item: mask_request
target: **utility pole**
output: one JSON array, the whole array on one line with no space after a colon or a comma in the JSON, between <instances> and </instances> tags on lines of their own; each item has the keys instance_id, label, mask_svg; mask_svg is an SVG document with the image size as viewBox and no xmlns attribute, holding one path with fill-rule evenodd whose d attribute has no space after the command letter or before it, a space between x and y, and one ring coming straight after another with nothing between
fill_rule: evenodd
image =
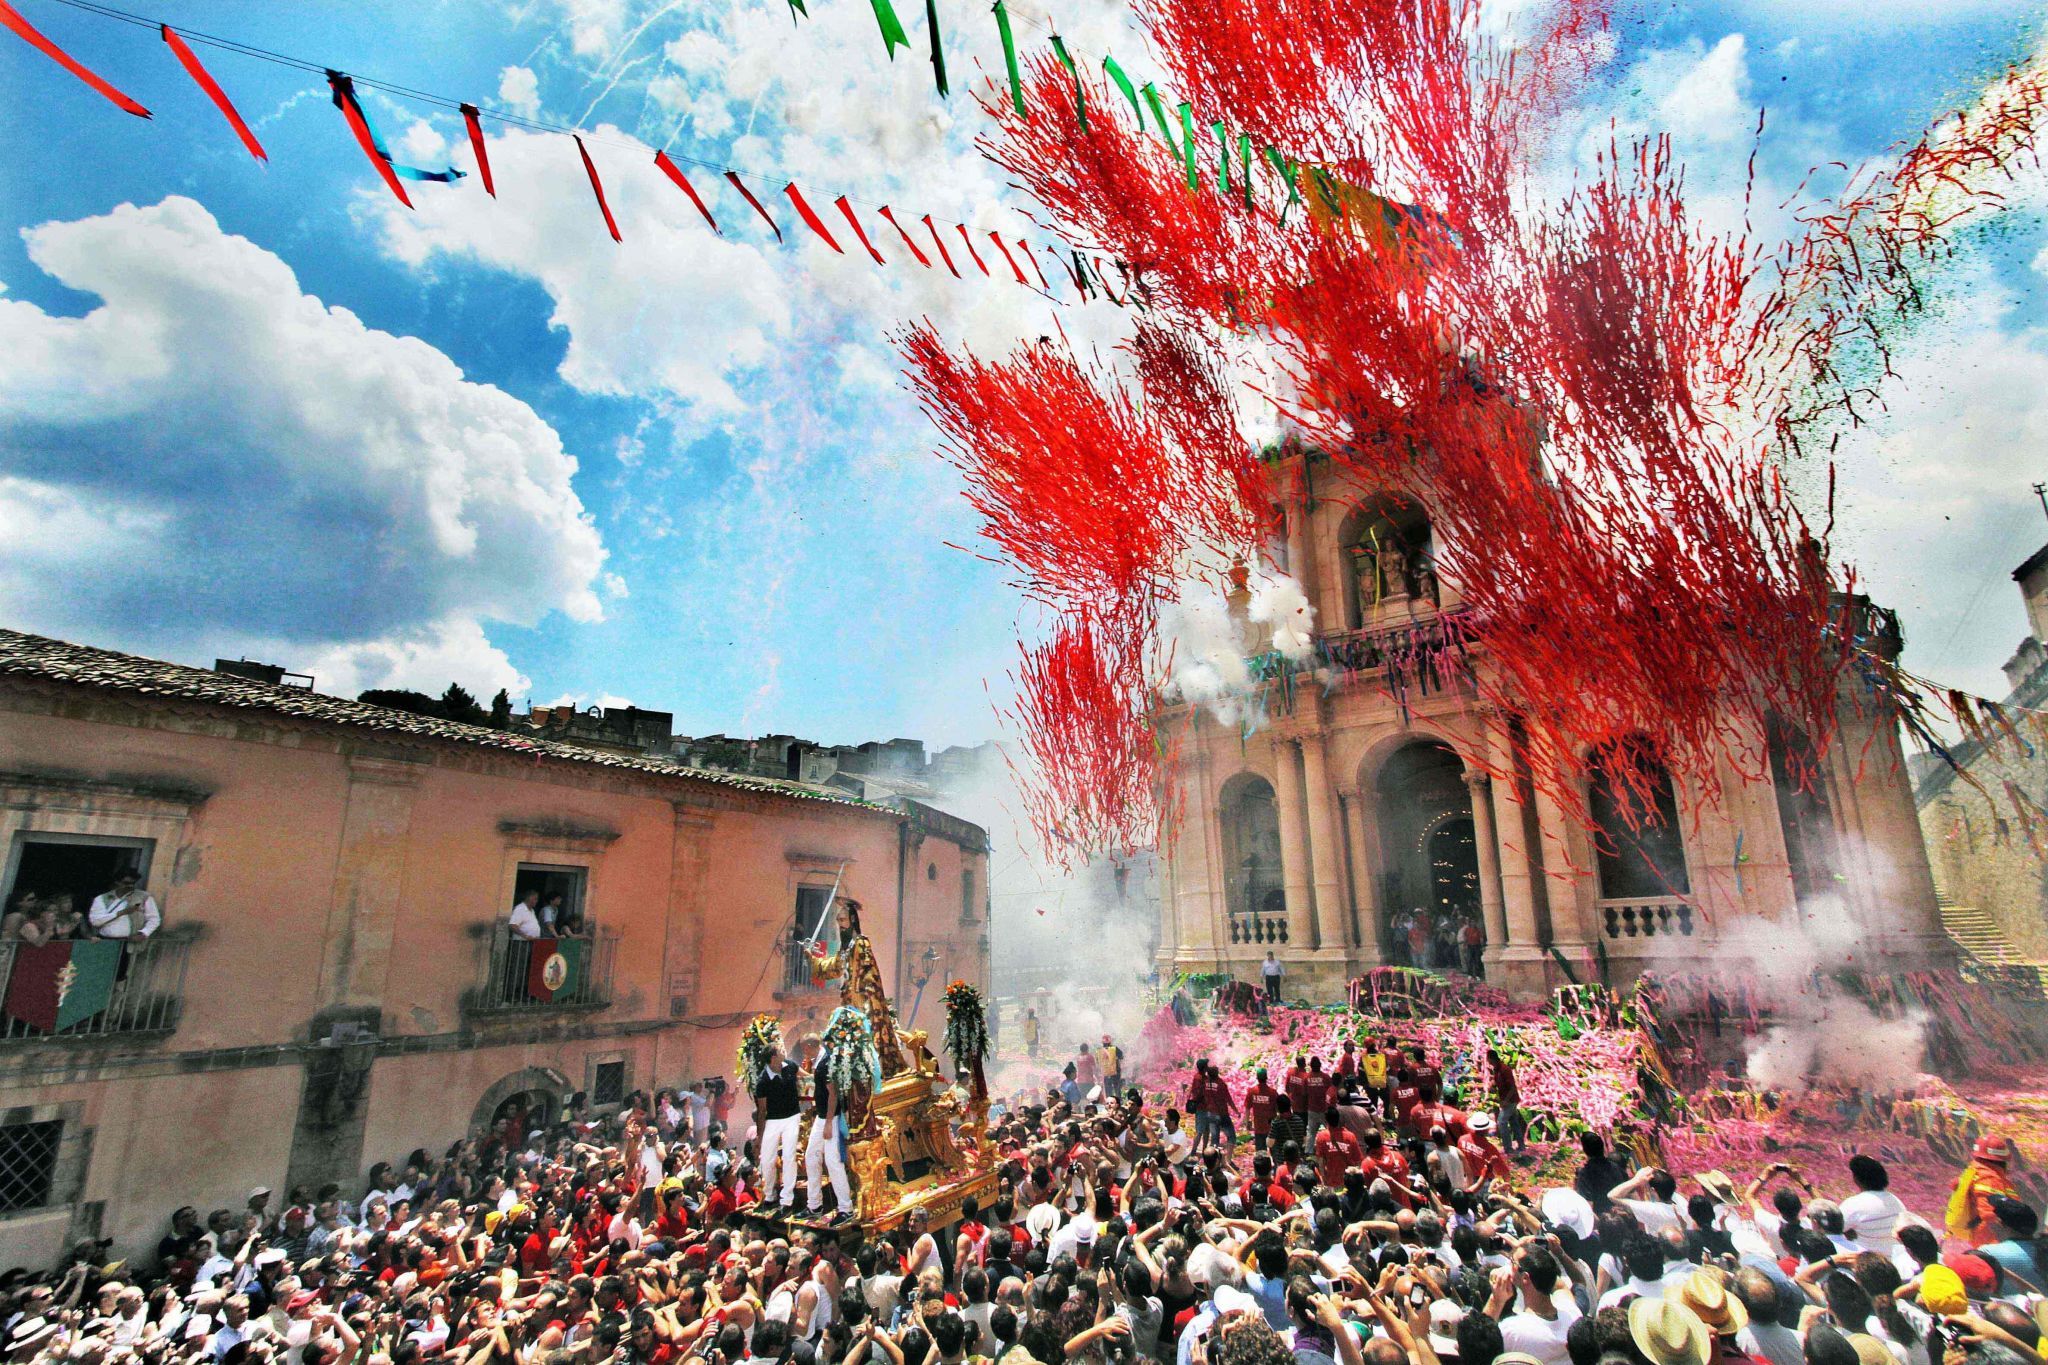
<instances>
[{"instance_id":1,"label":"utility pole","mask_svg":"<svg viewBox=\"0 0 2048 1365\"><path fill-rule=\"evenodd\" d=\"M2044 516L2048 516L2048 483L2036 482L2031 486L2041 503L2044 512Z\"/></svg>"}]
</instances>

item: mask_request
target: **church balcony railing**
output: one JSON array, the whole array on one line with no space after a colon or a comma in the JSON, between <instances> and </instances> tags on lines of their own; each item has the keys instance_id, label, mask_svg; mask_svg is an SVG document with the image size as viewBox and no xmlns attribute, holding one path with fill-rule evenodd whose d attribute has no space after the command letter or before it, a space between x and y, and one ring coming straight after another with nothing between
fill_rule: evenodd
<instances>
[{"instance_id":1,"label":"church balcony railing","mask_svg":"<svg viewBox=\"0 0 2048 1365\"><path fill-rule=\"evenodd\" d=\"M1328 669L1341 677L1383 675L1390 686L1402 694L1411 689L1423 694L1459 686L1471 677L1470 649L1475 618L1462 607L1395 625L1315 634L1311 640L1312 658L1299 663L1272 649L1246 659L1249 674L1257 681L1286 680L1307 669Z\"/></svg>"},{"instance_id":2,"label":"church balcony railing","mask_svg":"<svg viewBox=\"0 0 2048 1365\"><path fill-rule=\"evenodd\" d=\"M41 946L18 941L0 943L0 1045L50 1041L159 1038L173 1033L181 1017L187 968L193 947L203 933L198 925L167 927L146 939L61 941Z\"/></svg>"},{"instance_id":3,"label":"church balcony railing","mask_svg":"<svg viewBox=\"0 0 2048 1365\"><path fill-rule=\"evenodd\" d=\"M1633 939L1692 937L1696 930L1695 908L1687 898L1678 896L1603 898L1597 903L1603 931L1608 940L1622 941Z\"/></svg>"},{"instance_id":4,"label":"church balcony railing","mask_svg":"<svg viewBox=\"0 0 2048 1365\"><path fill-rule=\"evenodd\" d=\"M1257 913L1235 913L1230 916L1229 930L1231 944L1238 945L1272 946L1285 945L1288 941L1288 925L1285 916L1262 915Z\"/></svg>"},{"instance_id":5,"label":"church balcony railing","mask_svg":"<svg viewBox=\"0 0 2048 1365\"><path fill-rule=\"evenodd\" d=\"M619 938L617 932L598 928L578 937L526 939L512 933L501 920L489 924L472 926L472 934L482 940L478 978L463 994L461 1004L465 1016L489 1018L554 1012L602 1010L613 1004L613 970Z\"/></svg>"}]
</instances>

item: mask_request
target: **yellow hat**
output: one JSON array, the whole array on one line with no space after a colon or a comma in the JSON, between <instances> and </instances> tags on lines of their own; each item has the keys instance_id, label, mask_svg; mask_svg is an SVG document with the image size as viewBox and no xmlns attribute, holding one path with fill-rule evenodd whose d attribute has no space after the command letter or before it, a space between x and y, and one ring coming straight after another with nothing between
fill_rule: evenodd
<instances>
[{"instance_id":1,"label":"yellow hat","mask_svg":"<svg viewBox=\"0 0 2048 1365\"><path fill-rule=\"evenodd\" d=\"M495 1232L503 1221L504 1213L493 1210L484 1216L484 1227L486 1232Z\"/></svg>"},{"instance_id":2,"label":"yellow hat","mask_svg":"<svg viewBox=\"0 0 2048 1365\"><path fill-rule=\"evenodd\" d=\"M1929 1311L1941 1315L1959 1314L1969 1311L1969 1299L1964 1285L1959 1275L1947 1266L1936 1264L1924 1268L1920 1278L1920 1301Z\"/></svg>"}]
</instances>

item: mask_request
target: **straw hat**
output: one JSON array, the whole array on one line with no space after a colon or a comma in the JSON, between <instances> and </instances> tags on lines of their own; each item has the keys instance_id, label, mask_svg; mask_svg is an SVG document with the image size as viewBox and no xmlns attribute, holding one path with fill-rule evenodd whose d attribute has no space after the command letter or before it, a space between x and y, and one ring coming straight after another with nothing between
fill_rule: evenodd
<instances>
[{"instance_id":1,"label":"straw hat","mask_svg":"<svg viewBox=\"0 0 2048 1365\"><path fill-rule=\"evenodd\" d=\"M1695 1313L1710 1330L1721 1335L1733 1335L1747 1326L1749 1320L1746 1306L1728 1291L1722 1279L1714 1272L1703 1269L1689 1275L1677 1288L1677 1300Z\"/></svg>"},{"instance_id":2,"label":"straw hat","mask_svg":"<svg viewBox=\"0 0 2048 1365\"><path fill-rule=\"evenodd\" d=\"M1667 1299L1637 1298L1629 1307L1628 1318L1632 1339L1652 1365L1708 1365L1712 1350L1711 1334L1697 1315L1683 1304Z\"/></svg>"},{"instance_id":3,"label":"straw hat","mask_svg":"<svg viewBox=\"0 0 2048 1365\"><path fill-rule=\"evenodd\" d=\"M1897 1365L1897 1359L1883 1342L1871 1334L1859 1332L1847 1334L1846 1338L1856 1351L1860 1365Z\"/></svg>"},{"instance_id":4,"label":"straw hat","mask_svg":"<svg viewBox=\"0 0 2048 1365\"><path fill-rule=\"evenodd\" d=\"M1726 1172L1718 1169L1712 1169L1697 1175L1696 1182L1703 1191L1720 1203L1734 1203L1737 1196L1734 1181Z\"/></svg>"}]
</instances>

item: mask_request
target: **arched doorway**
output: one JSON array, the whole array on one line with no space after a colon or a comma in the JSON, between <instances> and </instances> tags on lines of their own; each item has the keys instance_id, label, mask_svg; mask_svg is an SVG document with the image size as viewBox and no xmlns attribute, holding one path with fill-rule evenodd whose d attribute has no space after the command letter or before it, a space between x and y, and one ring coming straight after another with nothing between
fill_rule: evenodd
<instances>
[{"instance_id":1,"label":"arched doorway","mask_svg":"<svg viewBox=\"0 0 2048 1365\"><path fill-rule=\"evenodd\" d=\"M529 1067L509 1074L487 1088L472 1111L471 1132L480 1135L522 1136L535 1127L545 1127L559 1117L562 1104L569 1092L568 1078L551 1068Z\"/></svg>"},{"instance_id":2,"label":"arched doorway","mask_svg":"<svg viewBox=\"0 0 2048 1365\"><path fill-rule=\"evenodd\" d=\"M1406 965L1447 968L1457 965L1457 937L1467 922L1479 923L1480 897L1476 835L1463 761L1441 741L1419 740L1401 746L1386 759L1375 780L1377 822L1382 854L1382 920L1379 929L1383 960Z\"/></svg>"},{"instance_id":3,"label":"arched doorway","mask_svg":"<svg viewBox=\"0 0 2048 1365\"><path fill-rule=\"evenodd\" d=\"M1229 920L1229 940L1234 944L1272 945L1288 942L1277 809L1273 787L1262 776L1242 772L1224 785L1218 813L1224 862L1225 896Z\"/></svg>"}]
</instances>

